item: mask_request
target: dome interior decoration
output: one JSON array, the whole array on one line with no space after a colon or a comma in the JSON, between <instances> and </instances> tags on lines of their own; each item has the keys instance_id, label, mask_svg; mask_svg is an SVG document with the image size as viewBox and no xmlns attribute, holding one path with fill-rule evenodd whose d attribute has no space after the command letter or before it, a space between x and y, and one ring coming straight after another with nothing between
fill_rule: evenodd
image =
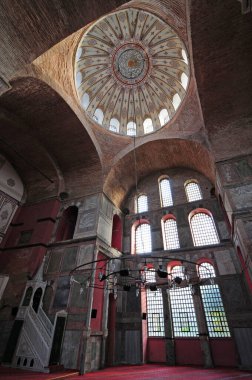
<instances>
[{"instance_id":1,"label":"dome interior decoration","mask_svg":"<svg viewBox=\"0 0 252 380\"><path fill-rule=\"evenodd\" d=\"M185 46L175 31L165 22L151 13L136 9L130 8L107 15L95 23L83 34L78 46L75 59L75 83L78 96L84 112L97 124L113 133L131 136L139 136L154 132L170 122L180 106L186 94L190 76L189 64Z\"/></svg>"}]
</instances>

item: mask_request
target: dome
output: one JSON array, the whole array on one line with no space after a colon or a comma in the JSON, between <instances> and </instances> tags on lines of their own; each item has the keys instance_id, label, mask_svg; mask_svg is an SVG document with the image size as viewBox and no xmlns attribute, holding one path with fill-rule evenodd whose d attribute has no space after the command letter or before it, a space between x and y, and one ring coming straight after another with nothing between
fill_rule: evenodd
<instances>
[{"instance_id":1,"label":"dome","mask_svg":"<svg viewBox=\"0 0 252 380\"><path fill-rule=\"evenodd\" d=\"M139 136L154 132L168 123L178 110L185 96L189 80L189 65L185 46L174 30L166 23L156 16L146 11L131 8L110 14L94 23L84 34L81 39L76 53L75 68L75 80L76 88L80 102L84 111L94 122L113 133L131 136Z\"/></svg>"}]
</instances>

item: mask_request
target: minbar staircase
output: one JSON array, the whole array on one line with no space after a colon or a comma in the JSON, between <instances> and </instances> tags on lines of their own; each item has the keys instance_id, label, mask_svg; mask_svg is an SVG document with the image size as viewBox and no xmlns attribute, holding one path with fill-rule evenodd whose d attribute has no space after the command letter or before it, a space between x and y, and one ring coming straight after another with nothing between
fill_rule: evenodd
<instances>
[{"instance_id":1,"label":"minbar staircase","mask_svg":"<svg viewBox=\"0 0 252 380\"><path fill-rule=\"evenodd\" d=\"M21 331L20 336L12 363L13 367L29 369L34 371L49 372L49 368L48 368L52 343L53 340L54 326L46 315L40 306L37 313L33 310L32 306L27 307L20 307L19 312L16 319L23 319L24 323Z\"/></svg>"}]
</instances>

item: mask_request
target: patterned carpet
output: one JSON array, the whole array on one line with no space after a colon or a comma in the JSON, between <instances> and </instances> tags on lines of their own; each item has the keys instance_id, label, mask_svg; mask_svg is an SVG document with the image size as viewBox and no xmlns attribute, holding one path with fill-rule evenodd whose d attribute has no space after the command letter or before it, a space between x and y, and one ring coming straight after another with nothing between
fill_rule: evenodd
<instances>
[{"instance_id":1,"label":"patterned carpet","mask_svg":"<svg viewBox=\"0 0 252 380\"><path fill-rule=\"evenodd\" d=\"M167 379L171 380L186 379L191 380L195 379L200 380L228 380L237 379L252 380L252 371L242 371L235 369L226 368L204 369L197 367L191 367L187 366L183 367L169 367L162 365L156 365L146 364L148 365L136 366L124 366L107 368L99 371L86 374L81 376L75 371L67 370L50 374L38 373L27 371L5 368L7 367L0 367L0 379L9 380L61 380L65 379L74 380L79 380L82 378L86 380L120 380L162 380Z\"/></svg>"}]
</instances>

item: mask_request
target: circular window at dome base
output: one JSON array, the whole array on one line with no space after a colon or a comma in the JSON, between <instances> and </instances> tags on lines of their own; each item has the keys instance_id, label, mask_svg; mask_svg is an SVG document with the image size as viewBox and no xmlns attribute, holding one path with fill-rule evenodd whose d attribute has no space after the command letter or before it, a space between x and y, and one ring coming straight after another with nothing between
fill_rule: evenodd
<instances>
[{"instance_id":1,"label":"circular window at dome base","mask_svg":"<svg viewBox=\"0 0 252 380\"><path fill-rule=\"evenodd\" d=\"M131 136L140 136L157 131L171 121L175 114L180 108L187 91L190 75L188 57L185 46L175 31L165 22L151 13L137 9L129 8L106 16L96 22L83 34L77 49L75 61L75 83L78 96L84 112L93 122L115 134Z\"/></svg>"}]
</instances>

